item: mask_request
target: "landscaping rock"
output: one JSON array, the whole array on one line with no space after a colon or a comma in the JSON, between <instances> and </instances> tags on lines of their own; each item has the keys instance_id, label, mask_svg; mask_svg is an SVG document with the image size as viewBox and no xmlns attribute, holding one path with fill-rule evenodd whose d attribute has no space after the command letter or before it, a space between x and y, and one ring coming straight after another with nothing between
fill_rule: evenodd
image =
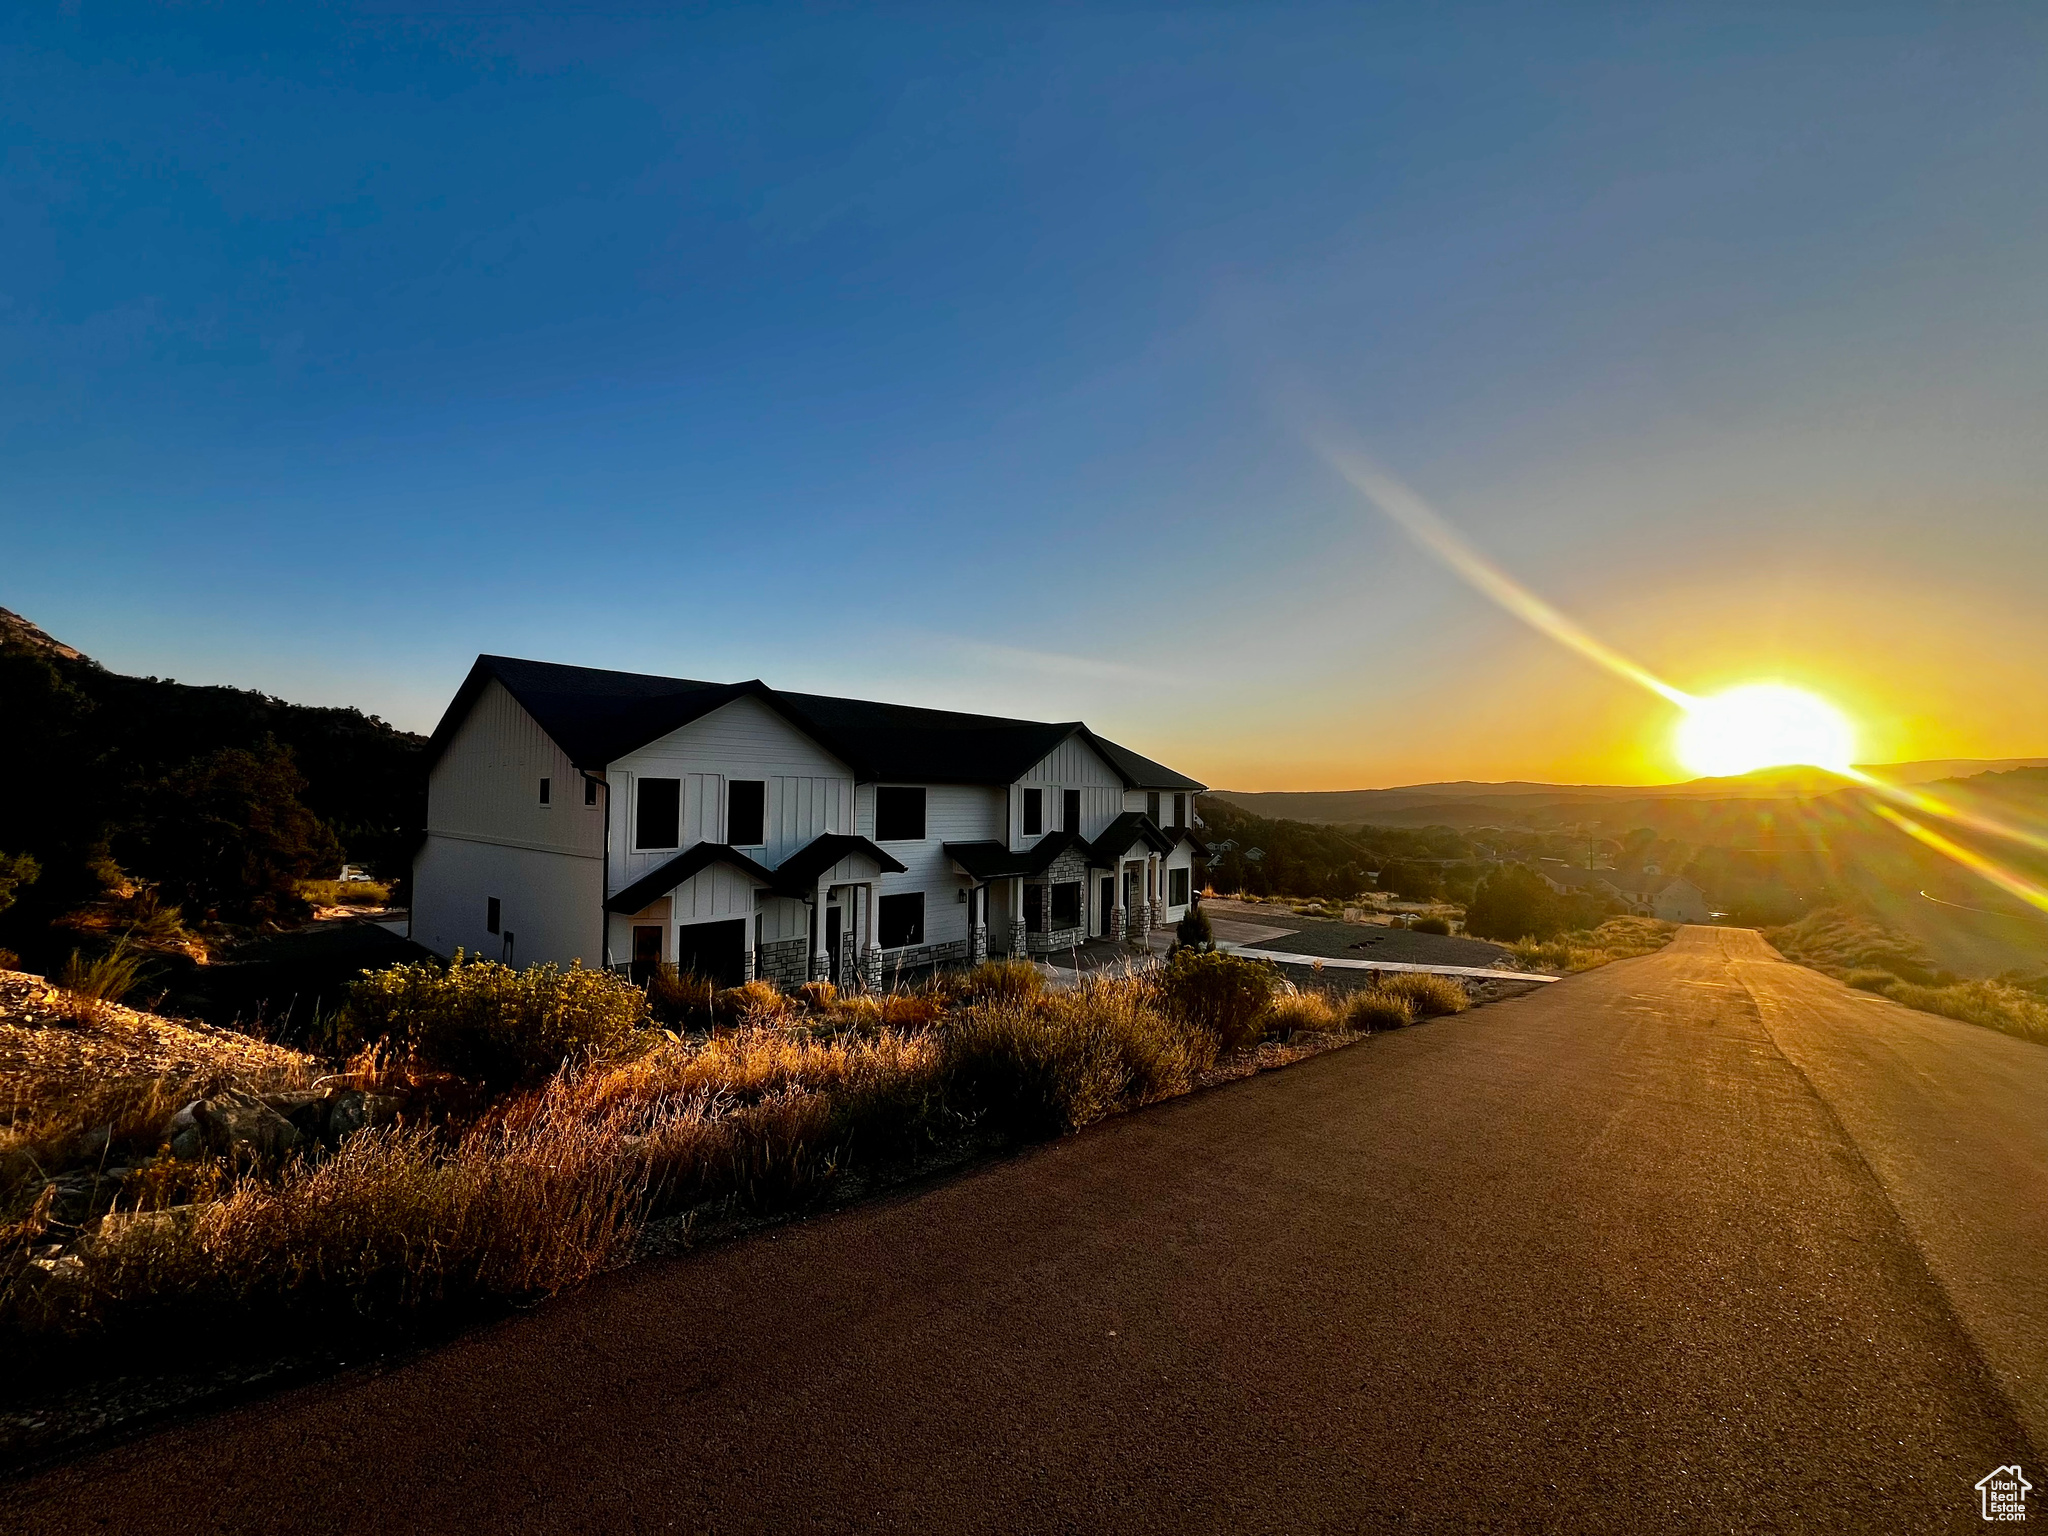
<instances>
[{"instance_id":1,"label":"landscaping rock","mask_svg":"<svg viewBox=\"0 0 2048 1536\"><path fill-rule=\"evenodd\" d=\"M302 1138L297 1128L260 1099L232 1088L209 1099L196 1100L178 1111L171 1121L170 1147L173 1157L194 1158L210 1154L273 1160L301 1146Z\"/></svg>"},{"instance_id":2,"label":"landscaping rock","mask_svg":"<svg viewBox=\"0 0 2048 1536\"><path fill-rule=\"evenodd\" d=\"M47 1181L45 1188L52 1194L48 1217L54 1222L69 1226L80 1226L90 1220L96 1208L111 1204L127 1169L100 1171L85 1169L62 1173Z\"/></svg>"},{"instance_id":3,"label":"landscaping rock","mask_svg":"<svg viewBox=\"0 0 2048 1536\"><path fill-rule=\"evenodd\" d=\"M397 1120L402 1102L394 1097L349 1089L336 1092L329 1102L326 1120L326 1137L331 1142L337 1142L365 1128L391 1124Z\"/></svg>"},{"instance_id":4,"label":"landscaping rock","mask_svg":"<svg viewBox=\"0 0 2048 1536\"><path fill-rule=\"evenodd\" d=\"M286 1120L306 1139L315 1139L325 1136L327 1129L327 1119L332 1101L328 1095L311 1092L295 1092L264 1095L261 1102Z\"/></svg>"}]
</instances>

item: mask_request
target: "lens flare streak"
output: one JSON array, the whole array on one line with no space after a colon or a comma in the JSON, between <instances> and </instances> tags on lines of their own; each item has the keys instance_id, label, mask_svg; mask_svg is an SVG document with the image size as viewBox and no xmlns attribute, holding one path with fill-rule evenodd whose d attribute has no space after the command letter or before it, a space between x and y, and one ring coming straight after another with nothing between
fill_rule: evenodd
<instances>
[{"instance_id":1,"label":"lens flare streak","mask_svg":"<svg viewBox=\"0 0 2048 1536\"><path fill-rule=\"evenodd\" d=\"M1874 807L1877 814L1893 824L1909 836L1966 868L1988 882L2044 912L2048 912L2048 891L1974 850L1959 844L1886 805L1880 804Z\"/></svg>"}]
</instances>

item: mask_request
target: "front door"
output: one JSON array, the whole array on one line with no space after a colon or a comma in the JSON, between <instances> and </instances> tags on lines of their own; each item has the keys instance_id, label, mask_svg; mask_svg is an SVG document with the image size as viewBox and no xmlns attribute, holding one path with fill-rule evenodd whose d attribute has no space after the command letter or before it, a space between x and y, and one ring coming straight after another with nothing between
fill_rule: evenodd
<instances>
[{"instance_id":1,"label":"front door","mask_svg":"<svg viewBox=\"0 0 2048 1536\"><path fill-rule=\"evenodd\" d=\"M1113 916L1115 889L1113 877L1104 877L1100 882L1100 895L1098 920L1100 937L1109 937Z\"/></svg>"},{"instance_id":2,"label":"front door","mask_svg":"<svg viewBox=\"0 0 2048 1536\"><path fill-rule=\"evenodd\" d=\"M840 976L840 953L843 940L843 907L829 906L826 915L827 930L826 947L831 960L830 971L833 978Z\"/></svg>"},{"instance_id":3,"label":"front door","mask_svg":"<svg viewBox=\"0 0 2048 1536\"><path fill-rule=\"evenodd\" d=\"M633 951L630 972L631 978L636 985L645 986L654 974L661 960L663 928L659 926L636 926L633 930Z\"/></svg>"}]
</instances>

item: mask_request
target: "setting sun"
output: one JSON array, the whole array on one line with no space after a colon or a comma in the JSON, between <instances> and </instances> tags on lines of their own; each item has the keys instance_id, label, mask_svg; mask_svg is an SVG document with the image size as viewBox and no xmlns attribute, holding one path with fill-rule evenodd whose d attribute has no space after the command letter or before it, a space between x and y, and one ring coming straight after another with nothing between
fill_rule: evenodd
<instances>
[{"instance_id":1,"label":"setting sun","mask_svg":"<svg viewBox=\"0 0 2048 1536\"><path fill-rule=\"evenodd\" d=\"M1774 766L1805 765L1841 772L1849 767L1854 751L1854 732L1847 718L1830 704L1802 690L1779 684L1752 684L1690 702L1677 730L1677 754L1688 770L1706 777L1726 777Z\"/></svg>"}]
</instances>

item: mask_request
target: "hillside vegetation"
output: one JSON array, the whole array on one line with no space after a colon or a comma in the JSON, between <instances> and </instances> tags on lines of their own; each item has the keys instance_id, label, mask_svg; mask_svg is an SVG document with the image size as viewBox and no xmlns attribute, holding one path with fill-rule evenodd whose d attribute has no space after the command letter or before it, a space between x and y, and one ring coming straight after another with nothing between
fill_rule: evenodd
<instances>
[{"instance_id":1,"label":"hillside vegetation","mask_svg":"<svg viewBox=\"0 0 2048 1536\"><path fill-rule=\"evenodd\" d=\"M332 877L344 856L401 879L424 815L424 740L353 709L304 707L249 691L113 674L0 609L0 715L23 750L0 754L0 944L53 971L73 948L104 948L125 932L145 947L178 948L185 930L210 923L259 924L301 919L310 909L299 887L307 877Z\"/></svg>"},{"instance_id":2,"label":"hillside vegetation","mask_svg":"<svg viewBox=\"0 0 2048 1536\"><path fill-rule=\"evenodd\" d=\"M2035 975L2016 971L1994 979L1966 979L1938 967L1916 942L1866 916L1841 907L1815 912L1798 923L1765 931L1765 938L1787 958L1909 1007L1966 1021L2048 1045L2048 970Z\"/></svg>"}]
</instances>

